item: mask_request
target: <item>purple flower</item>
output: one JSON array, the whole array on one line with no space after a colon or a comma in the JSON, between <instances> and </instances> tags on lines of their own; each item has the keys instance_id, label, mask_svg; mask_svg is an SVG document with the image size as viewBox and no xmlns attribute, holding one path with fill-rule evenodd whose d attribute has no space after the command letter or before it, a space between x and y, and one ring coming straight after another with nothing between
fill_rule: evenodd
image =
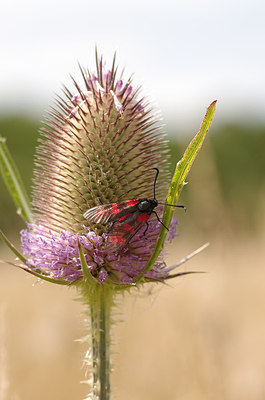
<instances>
[{"instance_id":1,"label":"purple flower","mask_svg":"<svg viewBox=\"0 0 265 400\"><path fill-rule=\"evenodd\" d=\"M83 276L78 247L78 239L82 246L87 265L91 273L98 281L102 283L108 279L113 283L126 284L133 284L142 272L147 280L161 280L168 276L168 273L164 262L159 260L154 266L151 271L145 272L143 270L151 254L155 244L156 239L160 229L160 224L156 219L149 223L148 231L144 235L145 226L139 231L122 251L116 254L109 254L105 249L105 241L106 235L97 235L87 227L84 234L76 234L72 232L64 230L59 233L53 231L40 225L32 224L28 224L28 229L21 230L21 246L24 253L27 257L27 266L34 271L40 273L53 279L59 279L71 283L79 279ZM174 227L176 227L177 222L175 218L170 228L169 240L172 240L176 235Z\"/></svg>"}]
</instances>

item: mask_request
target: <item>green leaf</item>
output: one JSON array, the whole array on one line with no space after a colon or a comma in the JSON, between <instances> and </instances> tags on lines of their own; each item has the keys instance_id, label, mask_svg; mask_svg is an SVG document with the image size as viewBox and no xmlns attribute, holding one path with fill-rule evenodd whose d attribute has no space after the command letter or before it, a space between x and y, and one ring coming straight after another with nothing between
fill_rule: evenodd
<instances>
[{"instance_id":1,"label":"green leaf","mask_svg":"<svg viewBox=\"0 0 265 400\"><path fill-rule=\"evenodd\" d=\"M79 255L81 263L83 274L86 281L92 285L98 285L99 283L92 275L90 271L86 262L84 254L78 237L77 238L78 247L79 251Z\"/></svg>"},{"instance_id":2,"label":"green leaf","mask_svg":"<svg viewBox=\"0 0 265 400\"><path fill-rule=\"evenodd\" d=\"M216 105L216 101L213 101L207 109L206 113L199 131L190 143L185 152L181 160L177 163L176 167L166 200L166 204L176 204L182 189L185 183L185 180L196 157L201 147L207 133L209 129L215 112ZM144 271L149 271L152 267L160 253L164 245L165 240L168 232L166 228L162 225L161 226L160 232L153 252L148 262L145 267ZM165 206L164 211L162 223L169 228L173 215L174 207L169 207Z\"/></svg>"},{"instance_id":3,"label":"green leaf","mask_svg":"<svg viewBox=\"0 0 265 400\"><path fill-rule=\"evenodd\" d=\"M23 184L18 170L5 143L6 139L0 136L0 170L3 177L5 183L10 193L17 208L17 213L25 220L32 223L32 217L30 203L25 189Z\"/></svg>"}]
</instances>

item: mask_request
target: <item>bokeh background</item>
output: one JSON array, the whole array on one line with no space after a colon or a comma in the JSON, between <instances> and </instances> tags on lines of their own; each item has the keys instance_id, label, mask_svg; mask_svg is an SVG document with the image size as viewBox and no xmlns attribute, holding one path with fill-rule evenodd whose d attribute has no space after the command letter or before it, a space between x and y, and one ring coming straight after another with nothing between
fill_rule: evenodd
<instances>
[{"instance_id":1,"label":"bokeh background","mask_svg":"<svg viewBox=\"0 0 265 400\"><path fill-rule=\"evenodd\" d=\"M177 211L179 219L179 237L168 248L168 263L172 264L208 240L212 246L181 268L209 272L179 279L161 287L135 293L120 300L117 319L124 321L115 326L113 338L115 344L113 382L116 398L126 400L220 400L263 400L265 396L265 272L264 268L265 210L265 55L264 50L265 30L264 23L265 3L261 1L228 0L144 1L61 1L41 0L37 2L12 0L0 4L0 44L1 48L0 79L0 133L4 136L20 170L26 187L30 193L34 151L42 118L63 83L70 85L69 73L80 78L77 61L93 70L95 43L110 65L115 49L120 67L125 67L128 75L134 72L134 82L143 84L145 93L155 100L162 113L169 138L173 165L199 127L207 106L214 100L218 100L216 115L205 145L194 165L180 201L187 206L187 214ZM82 307L72 290L39 283L9 265L1 264L0 275L0 400L62 399L67 400L84 398L87 386L78 384L83 378L82 361L83 345L74 341L84 334ZM19 243L19 231L23 226L0 177L0 226L15 243ZM0 259L13 260L12 255L0 244Z\"/></svg>"}]
</instances>

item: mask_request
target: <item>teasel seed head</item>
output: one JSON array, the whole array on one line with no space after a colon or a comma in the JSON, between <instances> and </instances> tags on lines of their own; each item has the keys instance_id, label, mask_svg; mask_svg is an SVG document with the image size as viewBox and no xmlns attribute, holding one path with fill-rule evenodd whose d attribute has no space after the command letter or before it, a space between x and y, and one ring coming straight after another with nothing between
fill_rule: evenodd
<instances>
[{"instance_id":1,"label":"teasel seed head","mask_svg":"<svg viewBox=\"0 0 265 400\"><path fill-rule=\"evenodd\" d=\"M96 206L138 198L152 199L154 195L154 168L159 168L160 172L156 190L156 198L164 200L169 182L167 141L161 130L161 119L159 114L141 94L141 87L135 88L131 78L124 80L123 75L119 76L114 57L111 69L105 71L102 58L96 57L96 74L80 67L83 83L82 87L73 79L75 93L64 87L64 97L58 97L56 108L51 109L42 130L35 161L33 199L34 223L21 233L22 248L27 257L27 264L29 268L49 276L54 279L62 279L70 283L83 278L78 246L81 244L89 271L101 283L108 281L117 285L132 284L144 274L146 281L163 280L168 274L163 260L159 259L150 271L144 273L144 268L153 250L160 228L160 223L151 215L148 231L143 227L118 254L105 250L107 226L102 224L89 224L83 216L86 210ZM169 238L174 238L177 220L171 224Z\"/></svg>"},{"instance_id":2,"label":"teasel seed head","mask_svg":"<svg viewBox=\"0 0 265 400\"><path fill-rule=\"evenodd\" d=\"M33 203L35 222L58 232L63 229L80 234L85 222L83 215L86 210L97 205L111 203L133 198L153 198L154 167L159 167L160 173L157 188L157 197L164 196L168 183L168 154L167 141L162 133L159 113L151 106L145 98L140 96L140 88L134 88L131 78L124 82L122 77L117 78L117 70L114 56L112 70L104 71L102 59L97 61L97 74L92 74L82 68L83 88L73 79L76 93L72 94L68 89L64 88L65 99L61 98L57 100L58 108L50 111L46 125L41 131L40 145L37 150L34 178ZM106 228L102 227L99 232L103 232Z\"/></svg>"}]
</instances>

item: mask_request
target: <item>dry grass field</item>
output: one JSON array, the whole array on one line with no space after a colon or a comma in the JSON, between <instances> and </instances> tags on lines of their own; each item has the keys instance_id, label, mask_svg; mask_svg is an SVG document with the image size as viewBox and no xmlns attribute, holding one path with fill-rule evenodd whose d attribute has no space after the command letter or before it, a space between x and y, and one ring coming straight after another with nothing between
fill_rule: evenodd
<instances>
[{"instance_id":1,"label":"dry grass field","mask_svg":"<svg viewBox=\"0 0 265 400\"><path fill-rule=\"evenodd\" d=\"M114 368L112 380L116 400L265 400L265 271L264 267L265 251L264 241L265 235L261 233L258 238L236 239L236 235L215 237L210 247L204 252L183 266L183 270L201 270L209 273L189 276L170 281L168 285L149 287L140 292L136 291L119 300L117 320L124 320L117 324L113 333L113 354ZM62 400L83 399L86 392L86 386L78 384L84 377L82 362L83 345L75 341L84 334L82 319L82 305L76 301L76 291L46 283L36 283L35 279L8 265L1 265L0 298L0 400L42 400L51 399ZM181 235L169 248L168 264L172 264L203 243L196 240L188 240ZM13 258L1 248L1 259Z\"/></svg>"},{"instance_id":2,"label":"dry grass field","mask_svg":"<svg viewBox=\"0 0 265 400\"><path fill-rule=\"evenodd\" d=\"M183 266L182 270L206 271L208 273L191 275L169 281L167 285L150 286L119 299L116 311L118 321L113 332L113 370L112 381L115 400L265 400L265 267L264 149L265 141L264 128L258 130L233 127L228 127L213 135L216 141L210 147L210 140L206 143L189 177L188 191L181 200L188 208L187 213L177 212L180 223L178 231L180 235L168 248L168 266L173 264L209 240L212 246ZM85 398L87 387L79 383L86 376L82 366L82 356L86 350L85 346L76 341L85 334L82 312L83 308L77 298L75 290L46 283L42 283L9 265L0 264L0 400L76 400ZM31 182L32 161L36 128L32 126L32 137L26 133L31 130L29 124L11 120L9 140L11 150L25 173L28 190ZM3 191L0 183L0 226L12 238L12 227L16 229L14 236L18 238L17 230L24 225L16 216L7 191ZM0 259L12 261L12 255L0 244ZM178 146L171 143L173 161L179 153ZM8 132L7 125L2 127L3 132ZM19 130L20 135L12 135ZM29 170L27 175L24 163Z\"/></svg>"}]
</instances>

